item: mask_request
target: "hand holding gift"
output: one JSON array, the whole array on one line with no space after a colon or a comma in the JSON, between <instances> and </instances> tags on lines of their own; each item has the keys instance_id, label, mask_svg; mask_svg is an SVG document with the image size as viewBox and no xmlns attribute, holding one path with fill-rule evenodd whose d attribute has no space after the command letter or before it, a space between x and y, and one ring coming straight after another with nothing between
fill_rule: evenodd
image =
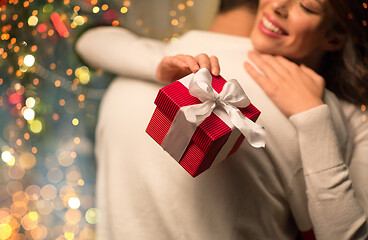
<instances>
[{"instance_id":1,"label":"hand holding gift","mask_svg":"<svg viewBox=\"0 0 368 240\"><path fill-rule=\"evenodd\" d=\"M236 80L225 81L221 76L212 76L205 67L194 74L191 74L161 89L155 101L157 107L147 128L147 132L176 160L193 176L196 176L208 168L214 162L219 162L237 150L245 136L250 144L256 147L262 147L265 143L265 133L264 129L253 122L257 119L260 113L251 103Z\"/></svg>"},{"instance_id":2,"label":"hand holding gift","mask_svg":"<svg viewBox=\"0 0 368 240\"><path fill-rule=\"evenodd\" d=\"M159 81L169 83L179 79L191 73L195 73L202 68L206 68L210 71L213 76L218 76L220 72L220 68L218 60L216 56L212 56L210 57L206 54L203 53L196 56L186 55L181 54L173 56L167 56L162 59L158 66L156 70L156 76Z\"/></svg>"}]
</instances>

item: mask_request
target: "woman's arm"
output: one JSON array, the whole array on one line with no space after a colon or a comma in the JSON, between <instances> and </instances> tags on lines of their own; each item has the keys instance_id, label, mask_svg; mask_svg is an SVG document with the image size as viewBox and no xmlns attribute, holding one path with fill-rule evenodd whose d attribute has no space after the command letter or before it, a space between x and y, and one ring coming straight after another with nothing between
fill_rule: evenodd
<instances>
[{"instance_id":1,"label":"woman's arm","mask_svg":"<svg viewBox=\"0 0 368 240\"><path fill-rule=\"evenodd\" d=\"M366 215L368 208L368 192L367 175L362 173L368 173L368 122L362 122L361 117L354 116L349 119L348 129L354 136L354 150L350 168L344 160L335 130L329 107L322 102L322 96L324 85L324 80L310 69L296 65L281 57L252 53L250 58L264 74L258 73L248 62L244 65L248 72L283 113L290 118L297 130L303 168L306 184L308 200L308 207L314 230L317 239L364 239L368 238Z\"/></svg>"},{"instance_id":2,"label":"woman's arm","mask_svg":"<svg viewBox=\"0 0 368 240\"><path fill-rule=\"evenodd\" d=\"M343 159L339 146L335 132L329 109L326 105L320 106L290 117L291 121L297 129L301 156L307 188L308 206L313 226L314 231L318 239L367 239L368 235L367 231L366 216L367 205L368 189L367 181L368 163L368 125L365 124L365 133L364 140L358 143L355 139L353 157L349 167ZM356 122L362 119L350 119ZM356 125L354 131L358 130Z\"/></svg>"},{"instance_id":3,"label":"woman's arm","mask_svg":"<svg viewBox=\"0 0 368 240\"><path fill-rule=\"evenodd\" d=\"M156 40L140 37L125 29L118 27L96 27L85 32L76 42L76 51L86 63L95 68L99 68L108 71L117 75L128 76L143 79L156 80L155 73L156 67L160 61L164 56L165 43Z\"/></svg>"}]
</instances>

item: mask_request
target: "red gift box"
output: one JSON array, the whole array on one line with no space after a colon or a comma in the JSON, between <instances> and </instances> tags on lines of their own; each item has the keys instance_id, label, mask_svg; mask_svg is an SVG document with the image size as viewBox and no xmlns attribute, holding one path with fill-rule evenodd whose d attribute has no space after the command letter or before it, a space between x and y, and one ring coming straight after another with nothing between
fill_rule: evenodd
<instances>
[{"instance_id":1,"label":"red gift box","mask_svg":"<svg viewBox=\"0 0 368 240\"><path fill-rule=\"evenodd\" d=\"M176 159L179 163L188 173L194 177L198 175L210 167L214 161L218 162L224 159L236 151L239 147L244 139L244 137L239 130L226 124L219 116L212 112L202 123L195 127L194 133L190 138L189 142L182 151L183 153ZM181 81L177 81L160 89L155 101L156 108L146 130L146 131L158 144L162 144L180 108L191 105L200 104L200 100L190 94L188 89ZM247 107L239 109L243 115L255 122L261 112L250 103ZM212 87L217 93L221 92L226 82L221 76L212 76ZM186 130L181 127L173 131L178 131L177 136L180 139ZM175 149L175 143L171 142L172 146ZM175 158L169 151L168 152Z\"/></svg>"}]
</instances>

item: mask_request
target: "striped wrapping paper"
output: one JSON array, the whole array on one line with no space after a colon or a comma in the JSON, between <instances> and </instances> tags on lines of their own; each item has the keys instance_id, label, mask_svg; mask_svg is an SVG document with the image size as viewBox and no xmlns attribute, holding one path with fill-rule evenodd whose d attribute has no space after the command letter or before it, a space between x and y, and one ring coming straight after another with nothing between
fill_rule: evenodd
<instances>
[{"instance_id":1,"label":"striped wrapping paper","mask_svg":"<svg viewBox=\"0 0 368 240\"><path fill-rule=\"evenodd\" d=\"M224 159L216 159L225 144L228 140L233 130L215 114L213 113L203 121L196 129L189 143L180 159L176 159L183 168L193 177L197 176L204 171L209 168L214 161L219 162ZM160 89L155 101L156 108L146 130L146 131L157 143L161 145L178 111L182 107L201 103L199 99L190 95L189 90L179 81L177 81ZM243 115L255 122L260 114L260 111L251 104L244 108L239 108ZM217 93L221 92L226 80L219 76L212 76L212 87ZM240 134L231 145L227 144L228 153L224 158L235 152L239 147L244 139L244 136Z\"/></svg>"}]
</instances>

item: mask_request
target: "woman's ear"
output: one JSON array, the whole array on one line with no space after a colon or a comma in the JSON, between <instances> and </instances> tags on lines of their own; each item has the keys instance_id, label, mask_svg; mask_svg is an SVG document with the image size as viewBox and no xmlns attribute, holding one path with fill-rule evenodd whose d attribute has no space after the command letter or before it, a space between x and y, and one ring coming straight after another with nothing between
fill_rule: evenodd
<instances>
[{"instance_id":1,"label":"woman's ear","mask_svg":"<svg viewBox=\"0 0 368 240\"><path fill-rule=\"evenodd\" d=\"M327 51L337 51L341 49L344 45L347 37L345 33L340 32L336 31L331 31L326 35L325 39L322 44L322 48Z\"/></svg>"}]
</instances>

